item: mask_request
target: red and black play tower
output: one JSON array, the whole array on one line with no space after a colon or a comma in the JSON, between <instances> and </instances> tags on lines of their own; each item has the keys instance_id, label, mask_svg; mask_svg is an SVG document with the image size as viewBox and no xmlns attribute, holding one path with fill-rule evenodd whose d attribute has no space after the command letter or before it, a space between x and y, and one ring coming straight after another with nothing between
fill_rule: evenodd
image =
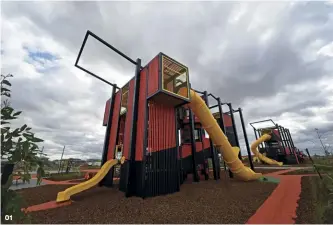
<instances>
[{"instance_id":1,"label":"red and black play tower","mask_svg":"<svg viewBox=\"0 0 333 225\"><path fill-rule=\"evenodd\" d=\"M193 175L193 181L197 182L201 179L209 179L208 172L208 160L212 160L214 179L220 179L220 163L218 155L210 139L205 134L200 122L186 106L190 101L189 92L182 95L178 94L180 88L185 87L190 91L189 71L187 67L161 52L146 65L142 66L140 59L133 60L88 30L76 62L75 66L113 87L111 97L106 104L103 124L106 128L105 138L102 159L102 164L111 159L124 156L127 161L118 168L112 168L101 182L100 186L114 187L114 179L116 175L119 179L119 189L127 194L125 196L133 196L148 197L172 193L178 191L189 173ZM79 59L89 36L93 37L126 59L135 66L135 73L133 78L121 88L109 82L78 65ZM233 117L233 110L230 103L221 103L220 99L208 93L198 91L208 106L208 95L213 96L217 101L217 105L212 107L218 107L219 111L216 117L223 131L228 135L226 131L232 129L233 133L229 131L229 139L235 139L235 146L239 145L236 129ZM228 104L230 113L222 113L222 104Z\"/></svg>"}]
</instances>

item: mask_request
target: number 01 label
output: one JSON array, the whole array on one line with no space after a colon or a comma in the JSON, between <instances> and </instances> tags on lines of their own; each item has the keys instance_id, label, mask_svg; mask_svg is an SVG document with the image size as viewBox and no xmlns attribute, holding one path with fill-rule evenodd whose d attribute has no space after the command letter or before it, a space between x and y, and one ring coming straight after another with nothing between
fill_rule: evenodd
<instances>
[{"instance_id":1,"label":"number 01 label","mask_svg":"<svg viewBox=\"0 0 333 225\"><path fill-rule=\"evenodd\" d=\"M12 220L12 215L5 215L5 219L6 221L11 220Z\"/></svg>"}]
</instances>

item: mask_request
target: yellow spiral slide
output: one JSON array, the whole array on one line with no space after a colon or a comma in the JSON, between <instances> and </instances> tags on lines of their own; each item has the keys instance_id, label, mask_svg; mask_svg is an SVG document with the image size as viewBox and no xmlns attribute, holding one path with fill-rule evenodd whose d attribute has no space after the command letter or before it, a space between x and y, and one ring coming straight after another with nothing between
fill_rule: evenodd
<instances>
[{"instance_id":1,"label":"yellow spiral slide","mask_svg":"<svg viewBox=\"0 0 333 225\"><path fill-rule=\"evenodd\" d=\"M190 89L191 103L190 101L189 106L194 113L199 119L203 127L207 132L215 145L217 149L222 155L224 160L236 178L246 181L259 179L263 175L260 173L256 173L252 170L244 165L238 157L239 148L233 148L229 142L227 138L217 123L215 119L211 113L209 109L203 100L197 93ZM181 95L186 96L188 88L181 88L179 92Z\"/></svg>"},{"instance_id":2,"label":"yellow spiral slide","mask_svg":"<svg viewBox=\"0 0 333 225\"><path fill-rule=\"evenodd\" d=\"M284 164L281 162L279 162L275 160L269 158L260 153L257 149L257 148L261 142L262 143L271 139L271 135L267 134L263 134L259 139L253 142L251 146L251 150L254 154L257 157L262 161L270 165L276 165L281 166Z\"/></svg>"},{"instance_id":3,"label":"yellow spiral slide","mask_svg":"<svg viewBox=\"0 0 333 225\"><path fill-rule=\"evenodd\" d=\"M97 173L96 175L87 181L84 182L71 187L63 191L58 193L57 197L56 202L63 202L69 200L71 196L86 190L98 184L106 175L111 168L116 165L120 163L123 164L125 160L124 156L120 160L116 159L112 159L106 162Z\"/></svg>"}]
</instances>

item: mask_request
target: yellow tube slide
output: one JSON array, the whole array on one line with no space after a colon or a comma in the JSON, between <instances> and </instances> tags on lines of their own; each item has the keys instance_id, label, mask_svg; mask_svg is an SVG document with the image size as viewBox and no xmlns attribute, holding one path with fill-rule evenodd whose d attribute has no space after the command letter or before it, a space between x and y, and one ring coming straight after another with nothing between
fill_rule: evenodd
<instances>
[{"instance_id":1,"label":"yellow tube slide","mask_svg":"<svg viewBox=\"0 0 333 225\"><path fill-rule=\"evenodd\" d=\"M123 164L125 159L123 156L120 161L116 159L113 159L106 162L97 173L94 177L89 180L71 187L63 191L58 193L57 197L56 202L61 202L69 200L71 196L86 190L98 184L106 175L111 168L119 163Z\"/></svg>"},{"instance_id":2,"label":"yellow tube slide","mask_svg":"<svg viewBox=\"0 0 333 225\"><path fill-rule=\"evenodd\" d=\"M281 162L279 162L275 160L269 158L260 153L257 148L258 147L260 143L262 143L271 139L271 135L267 134L263 134L258 140L254 141L251 145L251 150L254 154L257 157L262 161L270 165L276 165L281 166L284 164Z\"/></svg>"},{"instance_id":3,"label":"yellow tube slide","mask_svg":"<svg viewBox=\"0 0 333 225\"><path fill-rule=\"evenodd\" d=\"M199 119L203 127L207 132L215 145L217 149L222 155L224 160L230 169L234 174L235 178L246 181L255 180L263 176L261 173L256 173L252 170L244 165L235 153L236 149L232 147L227 138L217 123L217 122L211 113L209 109L201 97L197 93L190 89L191 103L190 101L189 106L194 113ZM181 88L179 92L185 96L185 93L187 93L187 88Z\"/></svg>"}]
</instances>

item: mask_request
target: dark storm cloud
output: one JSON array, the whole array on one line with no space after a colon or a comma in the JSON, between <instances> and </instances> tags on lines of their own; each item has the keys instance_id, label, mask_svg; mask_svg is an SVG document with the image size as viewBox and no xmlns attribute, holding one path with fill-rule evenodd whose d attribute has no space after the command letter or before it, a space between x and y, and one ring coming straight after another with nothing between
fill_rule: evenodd
<instances>
[{"instance_id":1,"label":"dark storm cloud","mask_svg":"<svg viewBox=\"0 0 333 225\"><path fill-rule=\"evenodd\" d=\"M257 99L273 97L278 93L287 93L286 104L278 107L268 107L263 104L244 110L245 123L265 117L279 117L285 112L292 112L298 114L301 121L317 116L309 107L324 107L331 104L327 98L327 93L315 86L297 94L290 87L295 84L301 85L307 82L316 82L333 71L327 71L325 65L333 63L331 58L314 55L311 45L316 51L333 40L333 6L320 2L298 2L292 6L288 3L249 3L245 4L226 2L152 2L144 3L122 2L4 2L2 10L3 15L10 20L27 19L32 22L31 32L37 35L53 39L67 49L74 57L78 52L86 30L92 31L134 59L139 57L146 63L159 52L163 52L188 66L190 70L190 78L194 88L211 92L225 101L232 102L235 108L251 103L256 104ZM92 124L102 122L105 102L112 91L99 81L93 81L90 86L82 90L75 86L75 77L68 75L69 84L58 83L55 78L33 80L25 79L13 81L14 105L24 110L31 122L54 143L47 144L58 148L62 145L76 143L68 151L100 154L104 135L99 133L92 141L87 137L97 131ZM125 77L132 77L135 67L93 39L89 39L80 64L90 69L94 72L103 66L115 69ZM112 82L119 79L116 74L107 73L99 75ZM305 131L298 135L304 140L311 136L311 132ZM254 138L253 131L247 125L247 132L251 142ZM329 131L330 124L320 124L320 129ZM243 9L243 14L237 22L232 20ZM239 123L238 124L238 134L243 134ZM314 129L310 124L308 129ZM333 120L329 115L328 120Z\"/></svg>"},{"instance_id":2,"label":"dark storm cloud","mask_svg":"<svg viewBox=\"0 0 333 225\"><path fill-rule=\"evenodd\" d=\"M278 117L285 113L296 113L300 116L304 116L309 117L316 116L316 114L312 112L309 108L317 108L324 107L329 105L329 100L325 98L330 92L316 88L314 89L302 90L298 91L292 90L288 90L288 94L283 97L281 101L277 102L277 105L271 105L270 103L268 108L255 108L252 110L246 111L253 117L260 117L264 112L266 117Z\"/></svg>"},{"instance_id":3,"label":"dark storm cloud","mask_svg":"<svg viewBox=\"0 0 333 225\"><path fill-rule=\"evenodd\" d=\"M91 30L126 53L133 58L140 57L147 62L160 51L172 56L190 67L194 87L203 87L229 101L240 104L245 96L249 97L272 96L287 84L291 84L310 79L317 79L325 73L322 69L325 59L307 63L302 60L302 49L318 38L323 41L323 46L332 40L333 26L327 25L333 23L329 19L329 14L332 10L332 6L326 6L320 2L306 3L296 3L295 7L283 14L284 18L277 22L272 40L264 46L258 39L259 34L246 31L250 22L242 20L253 18L254 11L249 13L233 28L233 32L229 32L228 19L232 11L240 8L238 3L175 3L151 2L140 7L140 3L114 2L101 3L91 2L60 2L53 5L54 16L47 20L44 19L45 15L36 13L36 7L32 4L21 3L11 7L7 11L17 10L30 19L44 32L53 37L70 49L77 52L87 29ZM104 60L109 62L113 67L121 70L126 74L130 74L134 68L125 61L105 47L96 43L91 39L84 53L87 64L96 60ZM309 33L297 43L292 43L291 39L297 27L304 24L314 26ZM211 52L212 59L203 65L200 61L205 42L211 42L207 47ZM222 40L228 43L223 50L219 50L218 46ZM249 10L255 10L258 4L251 2ZM135 7L142 8L142 12L135 13ZM61 9L67 13L56 13ZM23 6L25 10L21 12Z\"/></svg>"}]
</instances>

